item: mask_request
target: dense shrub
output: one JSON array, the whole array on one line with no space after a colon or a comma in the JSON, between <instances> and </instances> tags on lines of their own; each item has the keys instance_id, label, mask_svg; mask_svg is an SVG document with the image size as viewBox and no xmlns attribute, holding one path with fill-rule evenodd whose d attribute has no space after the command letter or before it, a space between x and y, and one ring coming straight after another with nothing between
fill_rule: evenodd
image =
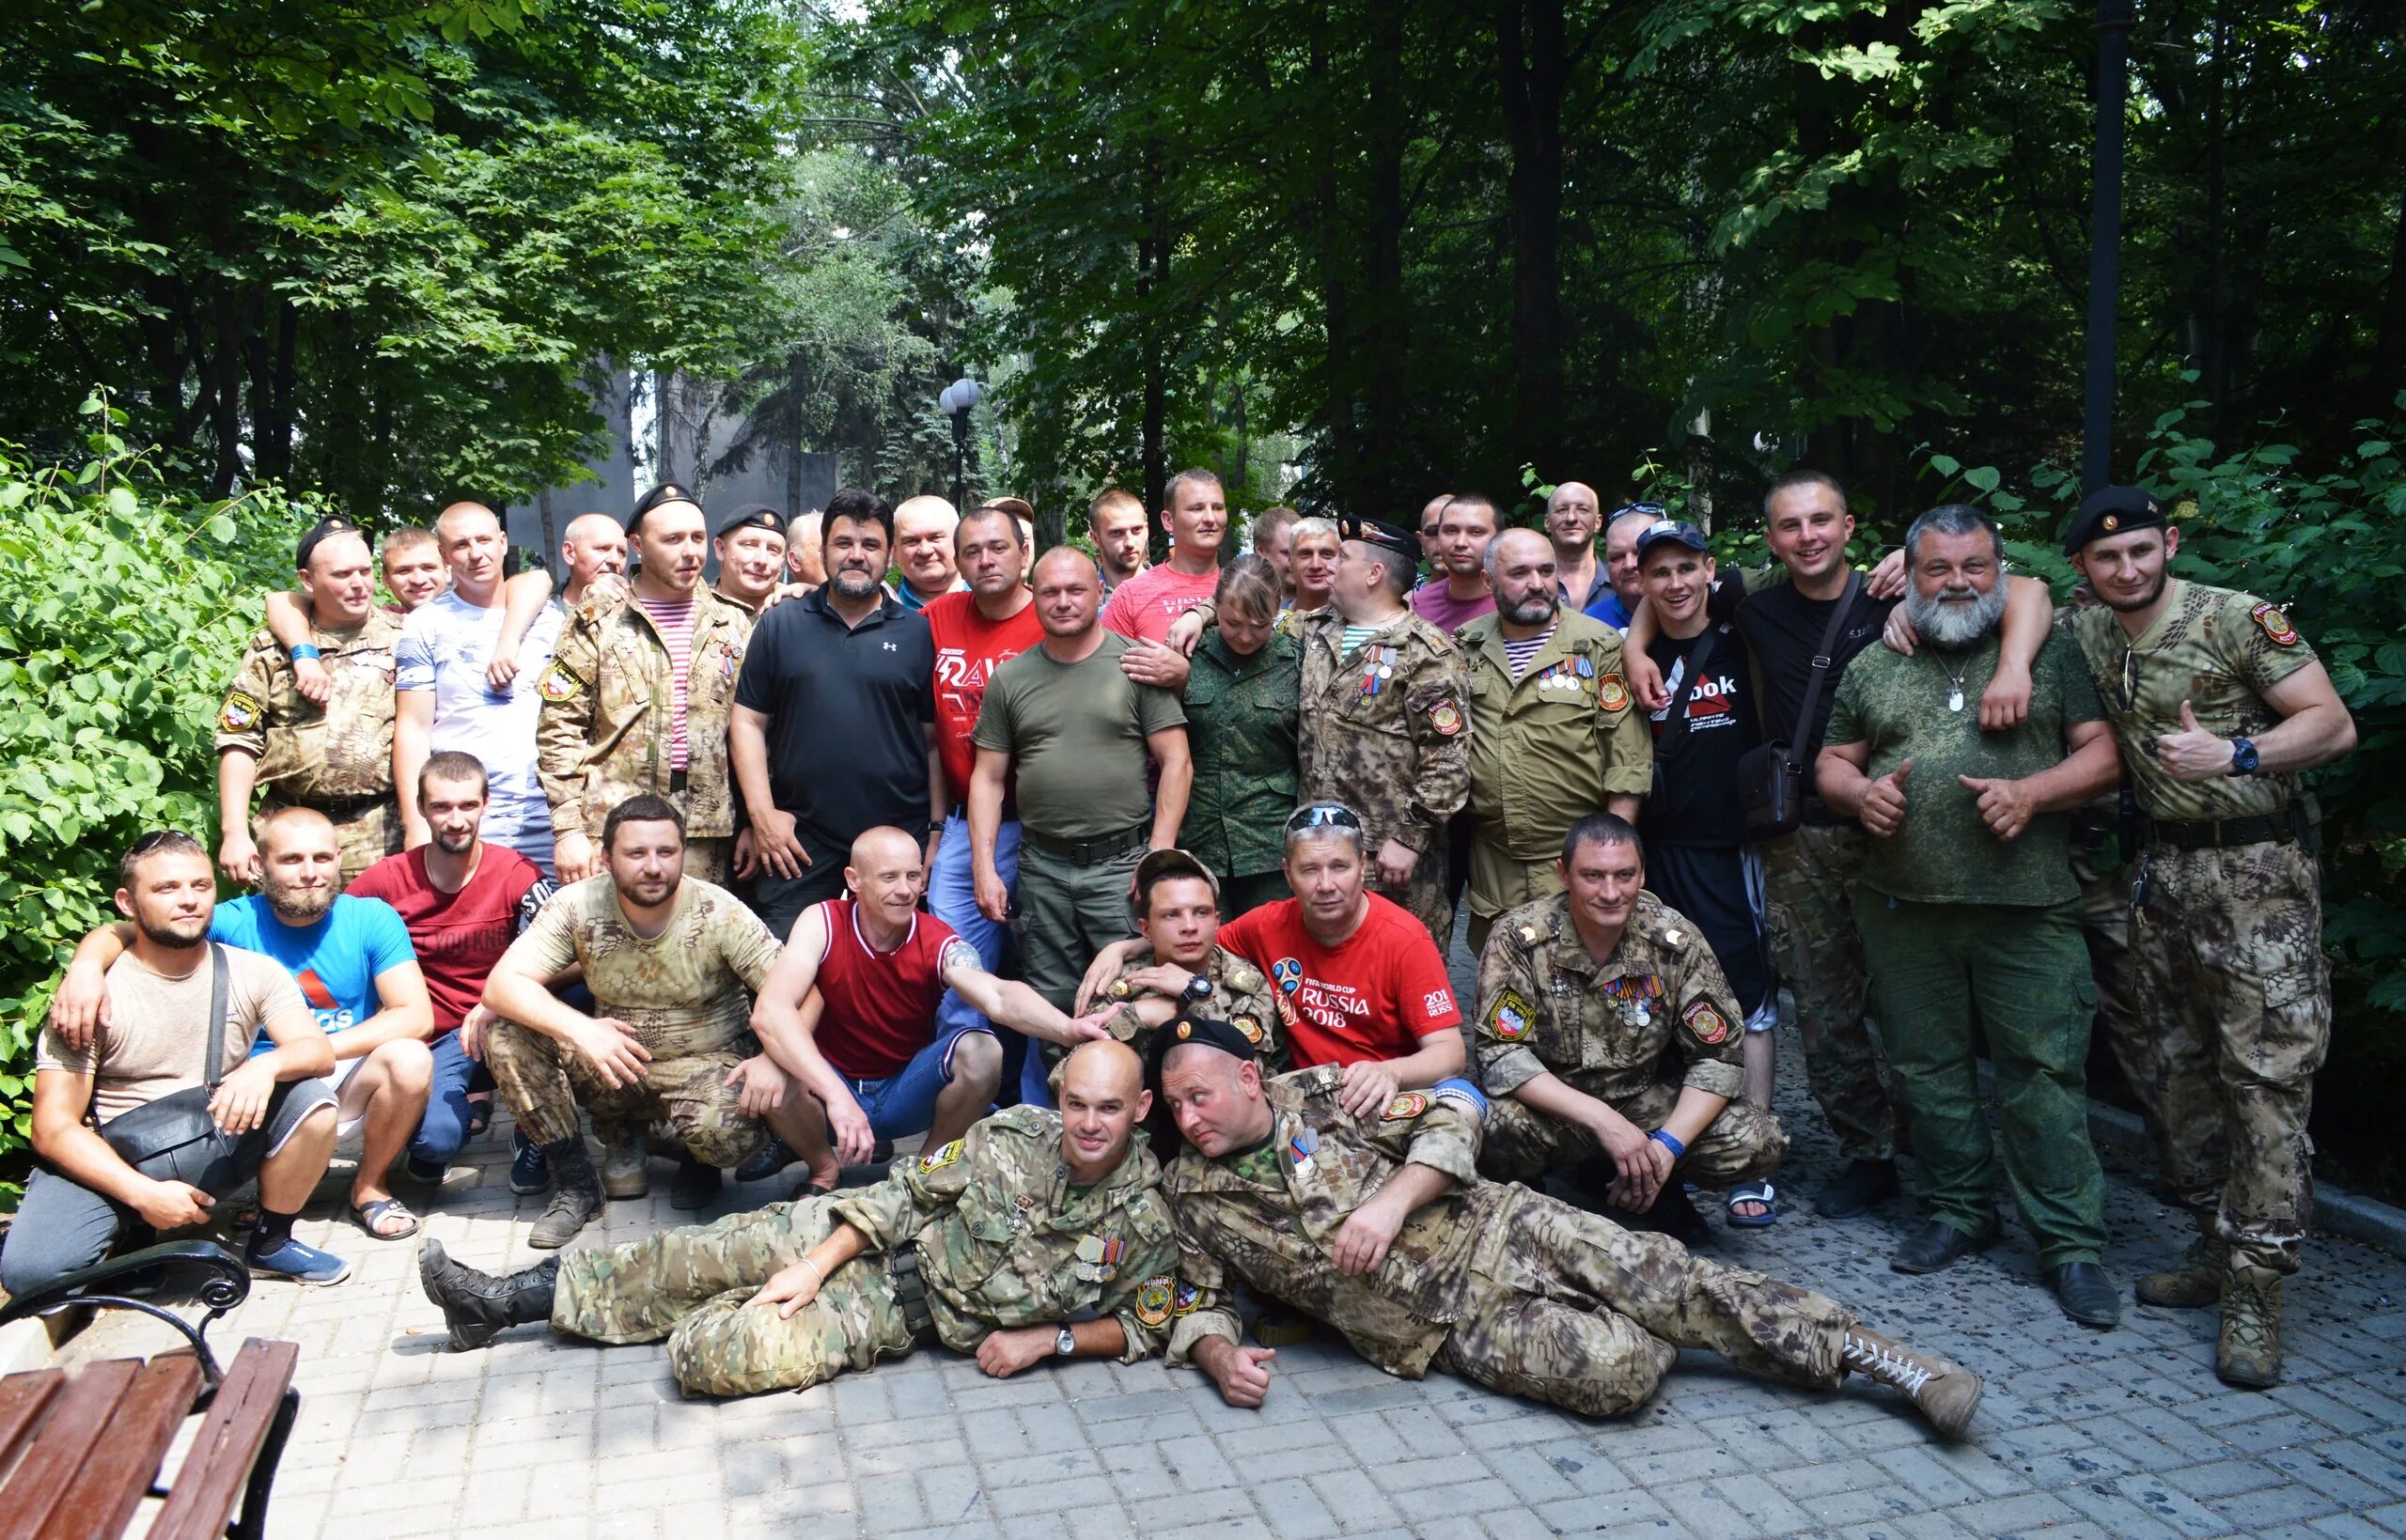
<instances>
[{"instance_id":1,"label":"dense shrub","mask_svg":"<svg viewBox=\"0 0 2406 1540\"><path fill-rule=\"evenodd\" d=\"M214 841L213 722L225 685L267 587L289 582L291 532L308 518L271 490L223 502L200 501L180 490L173 474L125 449L111 411L96 400L86 405L91 458L79 467L34 467L11 445L0 444L0 1207L11 1206L23 1173L35 1043L57 972L79 935L112 912L117 856L143 831L171 826Z\"/></svg>"}]
</instances>

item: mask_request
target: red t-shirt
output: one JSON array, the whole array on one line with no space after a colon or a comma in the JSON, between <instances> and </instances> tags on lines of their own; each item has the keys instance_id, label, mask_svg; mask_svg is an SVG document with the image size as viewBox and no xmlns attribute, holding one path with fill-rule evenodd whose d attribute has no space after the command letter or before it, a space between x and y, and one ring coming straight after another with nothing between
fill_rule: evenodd
<instances>
[{"instance_id":1,"label":"red t-shirt","mask_svg":"<svg viewBox=\"0 0 2406 1540\"><path fill-rule=\"evenodd\" d=\"M1419 1037L1459 1025L1461 1019L1444 964L1424 926L1398 904L1371 893L1366 918L1351 938L1334 949L1322 949L1303 925L1300 900L1290 898L1258 907L1219 928L1218 944L1246 957L1269 976L1297 1066L1391 1060L1419 1051Z\"/></svg>"},{"instance_id":2,"label":"red t-shirt","mask_svg":"<svg viewBox=\"0 0 2406 1540\"><path fill-rule=\"evenodd\" d=\"M935 701L940 750L951 801L965 804L976 756L971 739L992 673L1004 661L1040 644L1044 632L1033 601L1004 621L990 621L976 609L974 593L960 591L941 596L922 610L932 633L935 652Z\"/></svg>"},{"instance_id":3,"label":"red t-shirt","mask_svg":"<svg viewBox=\"0 0 2406 1540\"><path fill-rule=\"evenodd\" d=\"M1172 624L1188 610L1214 597L1219 576L1218 568L1196 576L1181 573L1166 562L1145 569L1113 590L1100 616L1102 627L1133 639L1159 642L1165 640Z\"/></svg>"},{"instance_id":4,"label":"red t-shirt","mask_svg":"<svg viewBox=\"0 0 2406 1540\"><path fill-rule=\"evenodd\" d=\"M850 1080L883 1080L897 1074L934 1040L936 1011L945 991L940 966L942 950L956 935L944 922L918 912L906 938L890 952L876 951L857 925L857 901L850 896L823 901L819 907L827 930L827 945L820 962L816 981L826 1006L815 1035L816 1047L839 1074Z\"/></svg>"},{"instance_id":5,"label":"red t-shirt","mask_svg":"<svg viewBox=\"0 0 2406 1540\"><path fill-rule=\"evenodd\" d=\"M531 891L546 880L529 859L501 845L486 842L471 879L457 894L445 894L431 881L425 863L429 847L420 847L373 863L345 888L348 896L382 899L399 912L425 977L437 1033L455 1030L479 1000L492 970L523 926L521 908Z\"/></svg>"}]
</instances>

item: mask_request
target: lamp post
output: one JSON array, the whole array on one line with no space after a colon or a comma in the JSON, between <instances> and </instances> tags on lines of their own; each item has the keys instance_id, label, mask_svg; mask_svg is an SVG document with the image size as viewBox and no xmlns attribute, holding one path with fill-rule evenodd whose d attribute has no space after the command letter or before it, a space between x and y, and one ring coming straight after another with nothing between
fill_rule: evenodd
<instances>
[{"instance_id":1,"label":"lamp post","mask_svg":"<svg viewBox=\"0 0 2406 1540\"><path fill-rule=\"evenodd\" d=\"M951 491L951 500L957 511L962 507L965 496L965 455L970 413L982 397L982 389L976 381L964 376L942 391L938 400L940 410L951 417L955 452L955 462Z\"/></svg>"},{"instance_id":2,"label":"lamp post","mask_svg":"<svg viewBox=\"0 0 2406 1540\"><path fill-rule=\"evenodd\" d=\"M2118 281L2118 247L2122 200L2124 122L2128 68L2128 36L2134 20L2135 0L2098 0L2096 26L2099 38L2091 259L2088 297L2082 483L2084 494L2111 482L2111 442L2116 355L2115 331Z\"/></svg>"}]
</instances>

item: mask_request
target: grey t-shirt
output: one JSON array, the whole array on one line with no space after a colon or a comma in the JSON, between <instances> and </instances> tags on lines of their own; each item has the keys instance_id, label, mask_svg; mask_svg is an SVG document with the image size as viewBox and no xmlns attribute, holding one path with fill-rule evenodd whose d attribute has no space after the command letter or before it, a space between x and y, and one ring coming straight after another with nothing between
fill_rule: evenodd
<instances>
[{"instance_id":1,"label":"grey t-shirt","mask_svg":"<svg viewBox=\"0 0 2406 1540\"><path fill-rule=\"evenodd\" d=\"M109 1018L84 1050L71 1050L54 1028L41 1033L36 1068L93 1077L93 1112L101 1122L174 1093L202 1084L208 1013L211 991L211 970L204 948L202 963L184 978L170 978L154 972L129 951L109 968L105 981ZM235 947L225 948L228 975L223 1074L240 1066L264 1025L277 1019L315 1026L315 1018L289 972L270 957Z\"/></svg>"},{"instance_id":2,"label":"grey t-shirt","mask_svg":"<svg viewBox=\"0 0 2406 1540\"><path fill-rule=\"evenodd\" d=\"M1096 652L1074 665L1057 662L1039 645L1009 659L992 677L971 739L977 748L1009 752L1015 759L1018 812L1025 828L1057 840L1090 840L1125 833L1150 820L1147 738L1153 732L1184 725L1187 719L1178 695L1164 689L1136 684L1122 672L1119 661L1132 643L1116 633L1106 633Z\"/></svg>"}]
</instances>

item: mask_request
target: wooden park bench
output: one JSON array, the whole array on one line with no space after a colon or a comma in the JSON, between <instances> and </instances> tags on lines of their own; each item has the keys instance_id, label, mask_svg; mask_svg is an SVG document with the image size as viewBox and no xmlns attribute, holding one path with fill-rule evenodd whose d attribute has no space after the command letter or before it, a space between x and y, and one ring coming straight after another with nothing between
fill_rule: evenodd
<instances>
[{"instance_id":1,"label":"wooden park bench","mask_svg":"<svg viewBox=\"0 0 2406 1540\"><path fill-rule=\"evenodd\" d=\"M146 1496L164 1500L147 1532L155 1540L216 1540L228 1534L252 1540L262 1534L274 1470L297 1414L298 1393L291 1386L299 1350L295 1344L248 1339L222 1372L204 1336L209 1326L244 1300L250 1287L250 1271L235 1254L209 1241L181 1241L148 1248L80 1271L0 1308L0 1323L96 1305L137 1311L173 1327L191 1346L149 1359L99 1361L71 1375L51 1367L0 1377L0 1540L92 1540L121 1535ZM209 1312L196 1326L147 1301L107 1291L136 1272L205 1269L198 1297ZM203 1419L170 1484L161 1485L161 1465L189 1415Z\"/></svg>"}]
</instances>

